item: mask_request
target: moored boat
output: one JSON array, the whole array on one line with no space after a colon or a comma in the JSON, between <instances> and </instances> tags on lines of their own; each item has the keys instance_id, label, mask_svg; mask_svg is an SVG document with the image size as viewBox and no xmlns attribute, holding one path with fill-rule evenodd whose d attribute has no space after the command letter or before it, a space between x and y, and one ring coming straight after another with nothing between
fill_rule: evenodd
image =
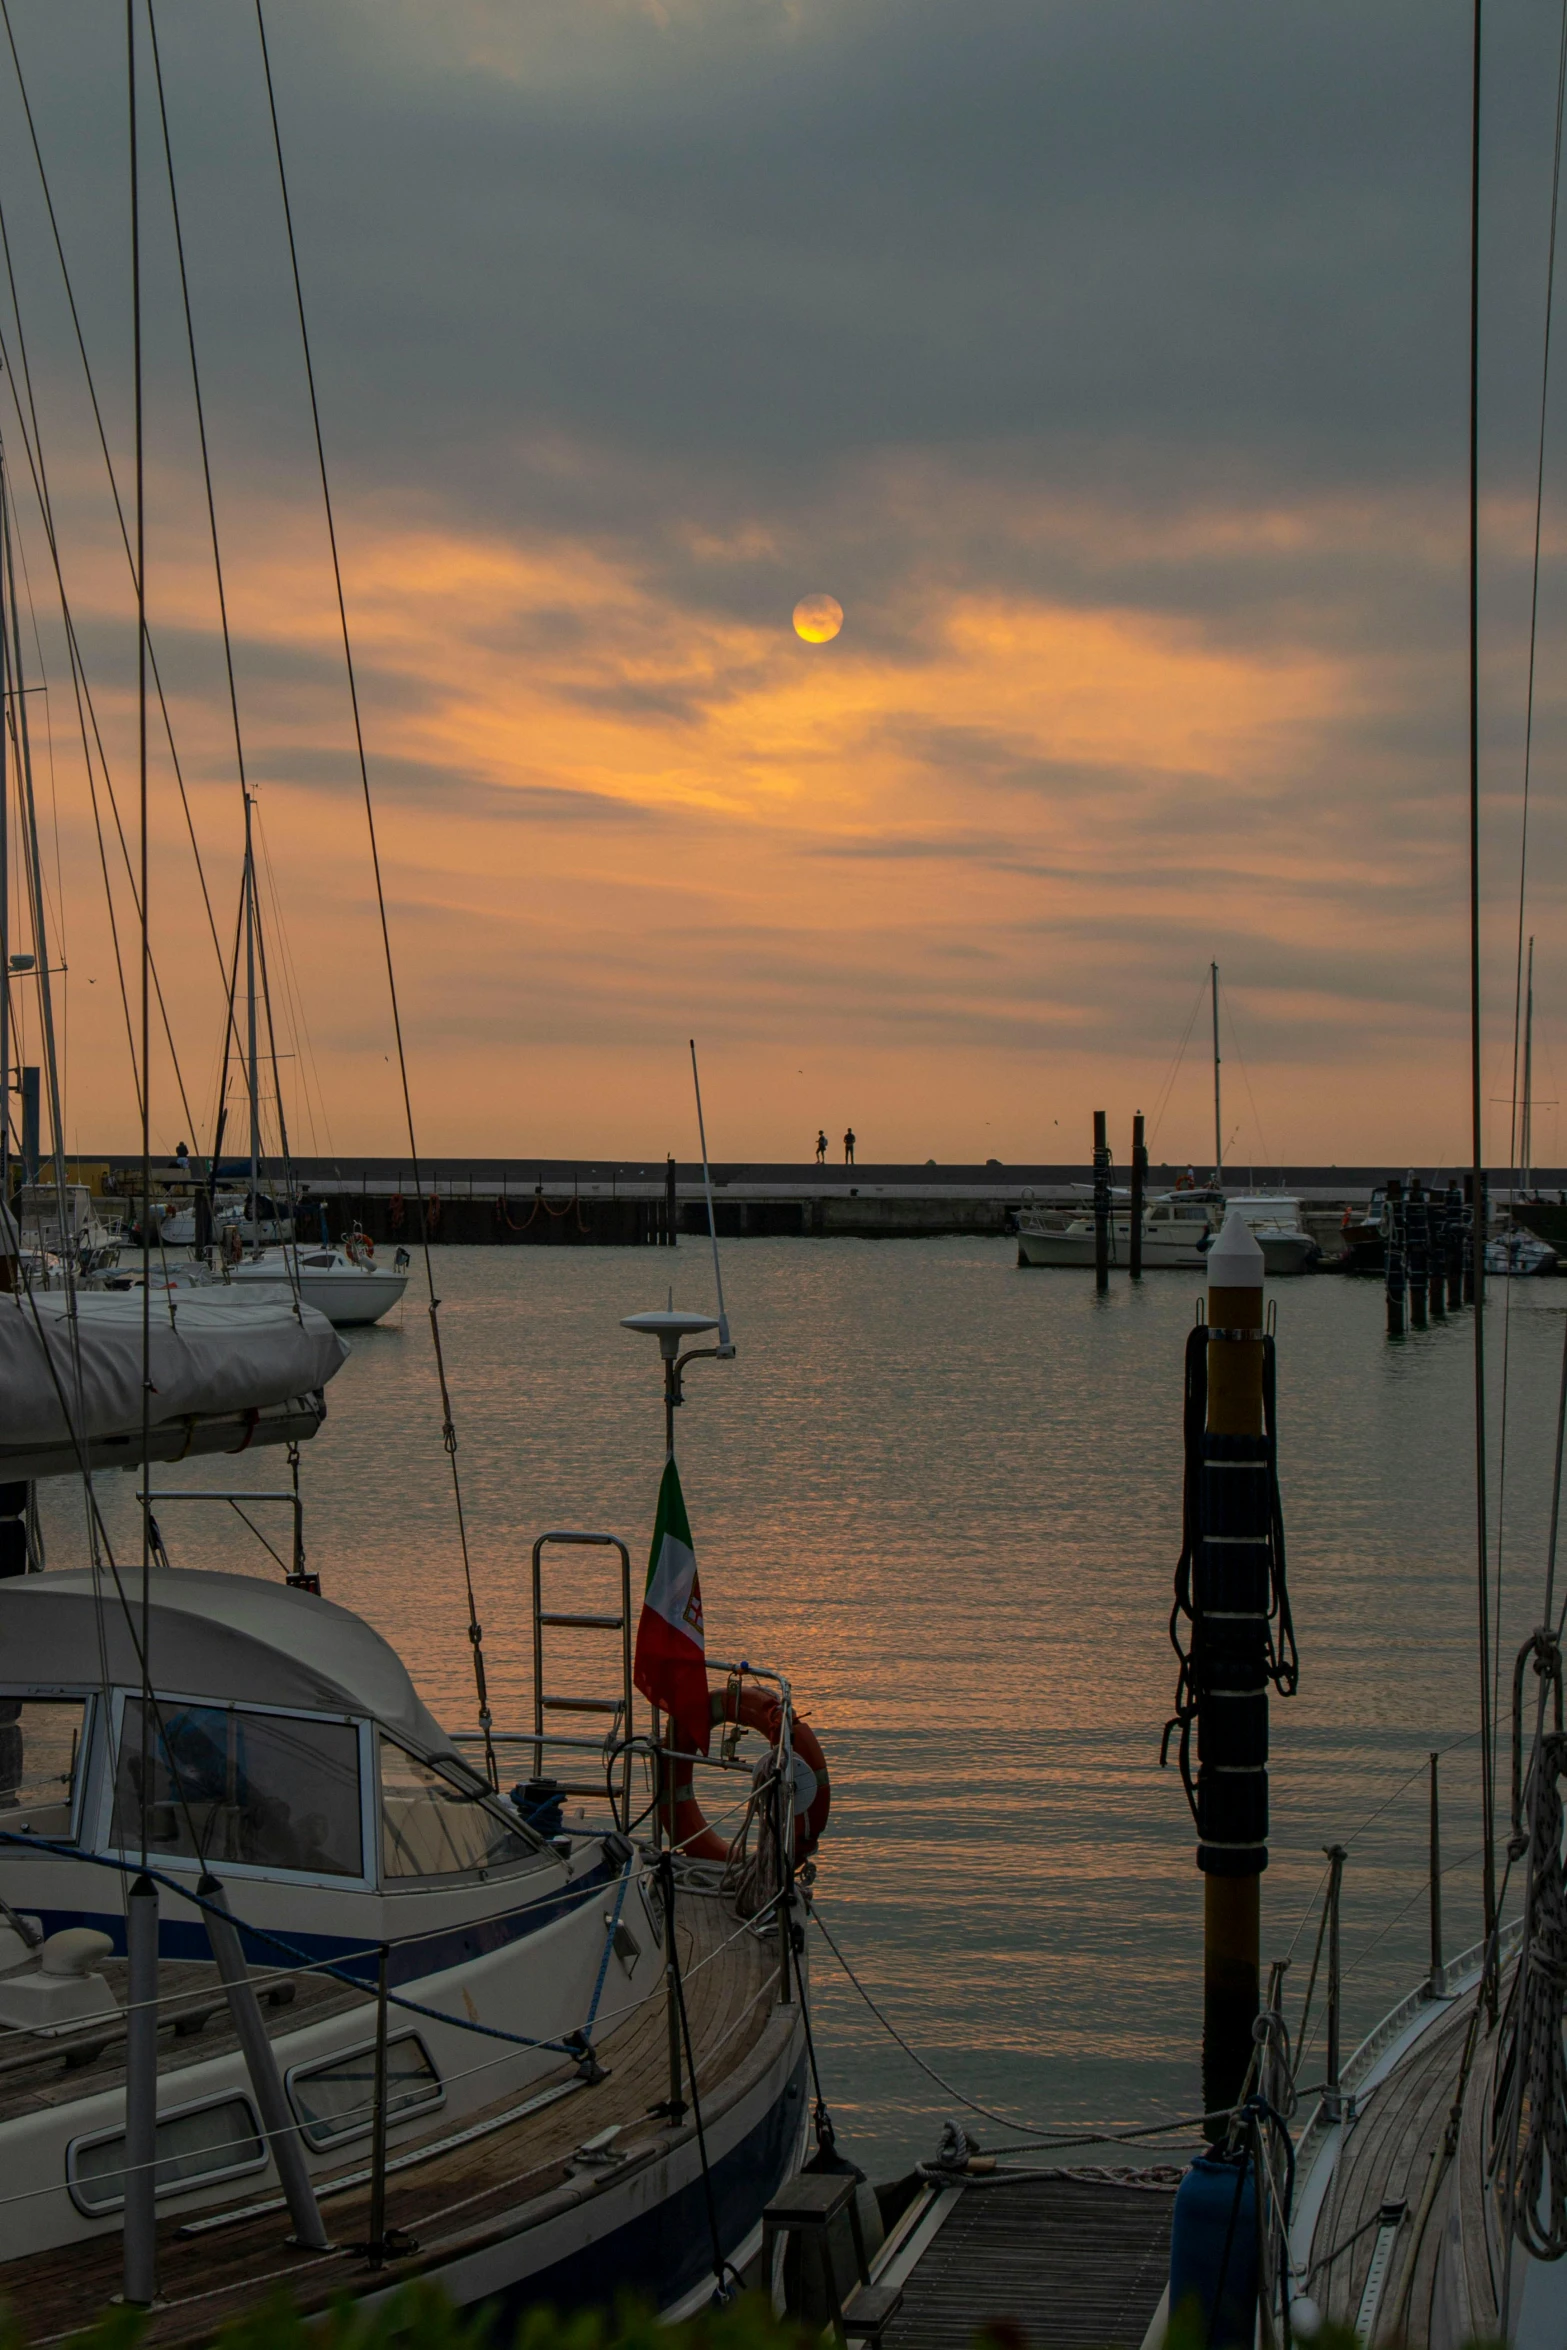
<instances>
[{"instance_id":1,"label":"moored boat","mask_svg":"<svg viewBox=\"0 0 1567 2350\"><path fill-rule=\"evenodd\" d=\"M1299 1201L1283 1193L1228 1197L1214 1190L1184 1189L1153 1197L1143 1214L1142 1263L1145 1269L1199 1271L1229 1209L1237 1209L1262 1248L1267 1275L1274 1278L1302 1274L1320 1259L1320 1247L1301 1222ZM1018 1219L1018 1265L1041 1267L1093 1267L1095 1260L1095 1227L1092 1213L1056 1214L1038 1209ZM1120 1265L1128 1262L1131 1234L1130 1208L1126 1193L1115 1193L1109 1222L1111 1262Z\"/></svg>"},{"instance_id":2,"label":"moored boat","mask_svg":"<svg viewBox=\"0 0 1567 2350\"><path fill-rule=\"evenodd\" d=\"M413 2274L437 2281L458 2306L601 2301L630 2286L670 2310L754 2254L765 2200L800 2162L806 2128L804 1982L786 1933L802 1898L789 1883L758 1899L756 1874L685 1864L583 1814L567 1822L535 1784L504 1800L424 1707L394 1651L362 1620L316 1595L240 1576L152 1569L147 1596L153 1709L146 1715L139 1610L122 1609L92 1573L51 1573L0 1586L5 1682L3 1880L11 1923L0 1928L0 2282L42 2333L71 2330L121 2284L128 2180L126 2058L138 2005L127 1974L128 1888L157 1919L156 2341L203 2339L269 2275L308 2310ZM671 2076L669 1994L659 1953L677 1947L688 2055ZM786 1805L793 1779L786 1770L767 1782Z\"/></svg>"}]
</instances>

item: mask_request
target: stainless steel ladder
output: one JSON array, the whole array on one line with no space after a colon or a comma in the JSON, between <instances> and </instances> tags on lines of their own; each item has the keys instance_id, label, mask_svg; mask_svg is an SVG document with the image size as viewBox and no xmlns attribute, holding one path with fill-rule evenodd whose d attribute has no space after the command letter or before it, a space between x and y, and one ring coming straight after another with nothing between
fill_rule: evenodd
<instances>
[{"instance_id":1,"label":"stainless steel ladder","mask_svg":"<svg viewBox=\"0 0 1567 2350\"><path fill-rule=\"evenodd\" d=\"M598 1532L555 1530L541 1534L532 1545L533 1683L533 1777L544 1776L545 1713L611 1716L606 1741L551 1732L547 1743L594 1751L617 1738L629 1739L633 1733L631 1569L628 1547L618 1537ZM544 1676L544 1632L546 1627L619 1633L621 1645L621 1695L617 1698L546 1694ZM617 1613L546 1610L543 1604L542 1555L548 1545L616 1550L620 1563L620 1607ZM631 1817L632 1756L628 1753L621 1758L621 1825ZM607 1776L593 1781L561 1780L562 1791L568 1794L604 1796Z\"/></svg>"}]
</instances>

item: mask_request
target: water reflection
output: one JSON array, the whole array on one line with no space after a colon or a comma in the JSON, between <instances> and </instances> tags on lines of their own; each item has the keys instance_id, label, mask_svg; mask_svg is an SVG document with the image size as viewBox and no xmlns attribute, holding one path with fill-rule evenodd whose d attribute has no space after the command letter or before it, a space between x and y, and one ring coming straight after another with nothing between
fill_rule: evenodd
<instances>
[{"instance_id":1,"label":"water reflection","mask_svg":"<svg viewBox=\"0 0 1567 2350\"><path fill-rule=\"evenodd\" d=\"M710 1653L783 1663L830 1756L836 1799L819 1882L824 1910L874 1995L935 2066L979 2099L1036 2120L1129 2120L1195 2110L1201 1896L1181 1787L1156 1761L1175 1671L1165 1632L1179 1531L1181 1353L1197 1283L1166 1274L1098 1301L1080 1275L1018 1272L1006 1243L749 1242L730 1249L725 1271L739 1360L693 1367L677 1433L704 1588ZM1389 1348L1376 1287L1322 1279L1278 1284L1282 1476L1303 1673L1299 1698L1273 1706L1274 1860L1264 1884L1264 1955L1285 1955L1320 1878L1322 1845L1356 1830L1345 1887L1351 2027L1371 2022L1425 1967L1424 1778L1426 1748L1453 1747L1445 1763L1448 1946L1477 1937L1474 1613L1470 1316ZM522 1727L530 1694L529 1549L544 1527L597 1527L626 1536L640 1577L661 1457L657 1350L616 1326L675 1279L677 1303L707 1304L711 1268L692 1246L666 1251L436 1250L491 1691L498 1719ZM401 1327L356 1333L321 1436L306 1452L307 1538L327 1594L364 1613L400 1647L430 1705L456 1727L472 1723L473 1701L460 1574L426 1328L415 1305ZM1536 1281L1488 1314L1499 1407L1503 1320L1510 1322L1503 1649L1535 1620L1566 1289ZM818 1944L816 1987L828 2091L873 2168L928 2150L950 2102L885 2038ZM177 1562L276 1571L226 1510L188 1505L165 1526ZM551 1589L588 1607L606 1600L604 1554L558 1554ZM81 1509L63 1489L47 1497L51 1563L77 1563ZM133 1479L99 1479L115 1538L134 1548ZM609 1645L559 1657L560 1684L617 1669ZM222 1464L161 1472L166 1483L222 1485ZM1293 1978L1300 1995L1314 1927L1308 1922Z\"/></svg>"}]
</instances>

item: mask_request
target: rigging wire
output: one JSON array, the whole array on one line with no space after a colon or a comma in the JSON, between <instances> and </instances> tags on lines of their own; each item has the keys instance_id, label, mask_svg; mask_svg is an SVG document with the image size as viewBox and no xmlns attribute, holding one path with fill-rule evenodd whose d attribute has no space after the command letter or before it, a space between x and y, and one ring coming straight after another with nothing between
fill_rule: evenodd
<instances>
[{"instance_id":1,"label":"rigging wire","mask_svg":"<svg viewBox=\"0 0 1567 2350\"><path fill-rule=\"evenodd\" d=\"M142 1384L141 1449L144 1465L151 1451L151 1231L149 817L148 775L144 404L139 147L137 109L134 0L126 0L130 223L132 275L134 484L137 663L137 713L140 891L141 1198L139 1216L142 1268ZM142 1864L145 1871L150 1846L152 1693L150 1644L151 1576L154 1536L150 1474L143 1470L141 1507L141 1642L142 1692L139 1825Z\"/></svg>"},{"instance_id":2,"label":"rigging wire","mask_svg":"<svg viewBox=\"0 0 1567 2350\"><path fill-rule=\"evenodd\" d=\"M109 484L120 534L134 586L139 579L139 569L106 431L94 373L88 355L75 292L10 15L9 0L0 0L0 22L4 27L49 226ZM146 645L148 662L185 821L210 934L220 972L223 967L223 957L201 851L160 670L149 638ZM51 519L46 523L56 574L60 574L60 562ZM29 376L28 397L38 444L38 461L41 468L42 450ZM10 281L19 339L22 332L14 278ZM113 804L113 793L100 736L99 748ZM166 1029L169 1017L158 987L160 1009ZM67 632L74 645L74 624L66 613ZM63 611L65 598L62 578L60 588ZM185 1102L186 1117L190 1119L189 1103ZM79 647L73 657L79 661Z\"/></svg>"},{"instance_id":3,"label":"rigging wire","mask_svg":"<svg viewBox=\"0 0 1567 2350\"><path fill-rule=\"evenodd\" d=\"M116 959L117 972L139 1102L141 1080L134 1025L104 844L91 751L96 748L133 904L140 915L132 847L121 813L64 581L28 361L3 210L0 205L0 250L7 273L29 410L24 414L4 334L0 331L0 368L9 380L20 435L49 548L69 654L84 755ZM159 1012L187 1119L192 1118L168 1009L154 956L151 973Z\"/></svg>"},{"instance_id":4,"label":"rigging wire","mask_svg":"<svg viewBox=\"0 0 1567 2350\"><path fill-rule=\"evenodd\" d=\"M1206 975L1201 983L1155 1103L1150 1125L1148 1146L1151 1152L1163 1118L1168 1108L1194 1026L1208 992L1208 981Z\"/></svg>"},{"instance_id":5,"label":"rigging wire","mask_svg":"<svg viewBox=\"0 0 1567 2350\"><path fill-rule=\"evenodd\" d=\"M1482 101L1482 0L1472 0L1472 60L1470 169L1468 496L1468 759L1470 1079L1475 1288L1473 1325L1477 1568L1477 1617L1482 1775L1483 1888L1485 1932L1489 1940L1496 1927L1494 1732L1491 1698L1491 1639L1484 1341L1485 1265L1481 1002L1479 654L1479 268Z\"/></svg>"},{"instance_id":6,"label":"rigging wire","mask_svg":"<svg viewBox=\"0 0 1567 2350\"><path fill-rule=\"evenodd\" d=\"M1559 33L1537 449L1520 827L1509 1146L1509 1185L1516 1184L1520 1155L1520 1047L1525 1018L1524 959L1533 732L1536 688L1544 490L1556 259L1558 238L1565 105L1567 101L1567 4L1564 0ZM1500 1416L1494 1615L1497 1633L1493 1675L1493 1717L1499 1717L1501 1708L1503 1561L1508 1429L1512 1280L1507 1279L1503 1321L1503 1368Z\"/></svg>"},{"instance_id":7,"label":"rigging wire","mask_svg":"<svg viewBox=\"0 0 1567 2350\"><path fill-rule=\"evenodd\" d=\"M441 1402L443 1445L448 1457L467 1608L479 1724L484 1738L487 1771L493 1788L499 1785L482 1645L457 1453L458 1447L439 1323L439 1300L435 1288L430 1242L376 824L334 512L262 0L255 0L255 12L327 531L397 1057L429 1304L429 1321Z\"/></svg>"}]
</instances>

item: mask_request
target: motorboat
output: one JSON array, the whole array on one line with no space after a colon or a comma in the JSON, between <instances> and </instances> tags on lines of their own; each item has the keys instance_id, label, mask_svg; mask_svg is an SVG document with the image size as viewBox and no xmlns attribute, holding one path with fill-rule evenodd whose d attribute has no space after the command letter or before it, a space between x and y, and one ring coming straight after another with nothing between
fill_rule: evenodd
<instances>
[{"instance_id":1,"label":"motorboat","mask_svg":"<svg viewBox=\"0 0 1567 2350\"><path fill-rule=\"evenodd\" d=\"M1146 1269L1200 1270L1229 1207L1238 1209L1263 1250L1265 1269L1271 1278L1305 1273L1320 1256L1320 1247L1301 1223L1299 1201L1284 1195L1263 1194L1228 1198L1217 1190L1187 1188L1154 1197L1144 1209L1141 1262ZM1019 1266L1092 1267L1095 1262L1095 1222L1091 1211L1054 1215L1039 1208L1019 1218L1017 1235ZM1125 1265L1129 1257L1131 1226L1129 1195L1119 1188L1113 1195L1109 1222L1112 1264Z\"/></svg>"},{"instance_id":2,"label":"motorboat","mask_svg":"<svg viewBox=\"0 0 1567 2350\"><path fill-rule=\"evenodd\" d=\"M11 1206L18 1226L17 1246L31 1279L48 1288L70 1275L85 1279L108 1270L118 1262L123 1234L118 1220L111 1223L99 1212L100 1206L85 1185L72 1183L61 1189L52 1182L38 1181L20 1185Z\"/></svg>"},{"instance_id":3,"label":"motorboat","mask_svg":"<svg viewBox=\"0 0 1567 2350\"><path fill-rule=\"evenodd\" d=\"M1551 1275L1558 1270L1558 1252L1535 1233L1521 1227L1510 1227L1494 1234L1486 1243L1484 1257L1487 1275L1507 1278Z\"/></svg>"},{"instance_id":4,"label":"motorboat","mask_svg":"<svg viewBox=\"0 0 1567 2350\"><path fill-rule=\"evenodd\" d=\"M1229 1194L1227 1206L1239 1211L1263 1252L1265 1271L1270 1278L1303 1274L1311 1270L1323 1255L1319 1242L1304 1227L1299 1199L1284 1194L1262 1193L1249 1196Z\"/></svg>"},{"instance_id":5,"label":"motorboat","mask_svg":"<svg viewBox=\"0 0 1567 2350\"><path fill-rule=\"evenodd\" d=\"M224 1264L223 1277L237 1290L261 1289L280 1296L297 1292L303 1301L319 1310L336 1328L357 1327L378 1323L401 1302L408 1284L407 1251L399 1250L391 1264L377 1264L372 1242L356 1233L342 1246L326 1244L309 1247L293 1244L246 1253Z\"/></svg>"}]
</instances>

